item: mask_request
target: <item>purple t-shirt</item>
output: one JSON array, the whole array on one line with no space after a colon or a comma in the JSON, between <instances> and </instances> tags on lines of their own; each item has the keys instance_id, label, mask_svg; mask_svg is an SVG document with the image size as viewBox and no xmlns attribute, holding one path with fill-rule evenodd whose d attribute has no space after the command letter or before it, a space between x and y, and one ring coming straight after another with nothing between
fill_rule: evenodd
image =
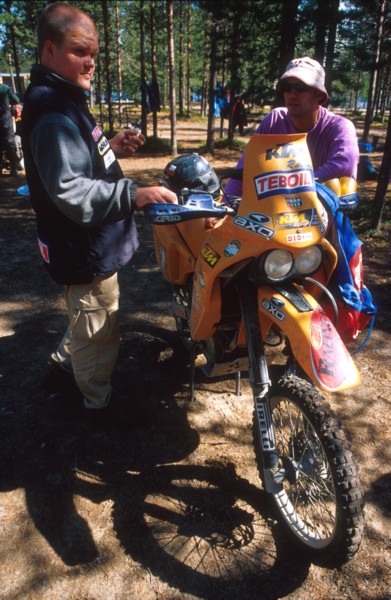
<instances>
[{"instance_id":1,"label":"purple t-shirt","mask_svg":"<svg viewBox=\"0 0 391 600\"><path fill-rule=\"evenodd\" d=\"M313 129L307 132L307 142L316 178L321 182L336 178L347 177L356 178L359 153L356 131L353 122L342 116L333 113L320 105L317 121ZM293 134L297 132L286 108L276 108L266 116L256 130L256 134ZM242 182L230 179L227 184L225 190L228 195L242 196ZM236 168L243 168L244 152L238 163Z\"/></svg>"}]
</instances>

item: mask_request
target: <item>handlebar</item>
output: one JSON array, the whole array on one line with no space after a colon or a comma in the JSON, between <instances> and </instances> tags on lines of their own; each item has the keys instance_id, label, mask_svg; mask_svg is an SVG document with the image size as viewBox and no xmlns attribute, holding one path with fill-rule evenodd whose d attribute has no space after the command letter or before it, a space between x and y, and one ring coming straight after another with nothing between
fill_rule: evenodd
<instances>
[{"instance_id":1,"label":"handlebar","mask_svg":"<svg viewBox=\"0 0 391 600\"><path fill-rule=\"evenodd\" d=\"M206 193L200 193L196 194L191 194L185 204L181 205L173 204L163 204L151 203L144 206L144 214L147 220L155 225L164 225L182 222L194 219L210 217L221 218L229 214L235 214L231 207L214 202L212 196Z\"/></svg>"}]
</instances>

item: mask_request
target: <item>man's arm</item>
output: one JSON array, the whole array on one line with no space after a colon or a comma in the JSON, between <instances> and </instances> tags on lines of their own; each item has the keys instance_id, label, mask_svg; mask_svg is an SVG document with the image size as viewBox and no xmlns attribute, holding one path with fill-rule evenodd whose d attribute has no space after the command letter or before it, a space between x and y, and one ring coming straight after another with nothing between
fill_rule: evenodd
<instances>
[{"instance_id":1,"label":"man's arm","mask_svg":"<svg viewBox=\"0 0 391 600\"><path fill-rule=\"evenodd\" d=\"M78 129L71 120L64 116L56 113L50 113L41 117L37 123L31 135L31 147L36 165L43 183L54 203L68 218L80 225L89 226L96 226L126 218L133 212L135 205L135 196L137 187L131 179L124 178L115 183L110 183L94 178L90 153Z\"/></svg>"},{"instance_id":2,"label":"man's arm","mask_svg":"<svg viewBox=\"0 0 391 600\"><path fill-rule=\"evenodd\" d=\"M340 118L333 128L329 136L329 147L326 161L315 171L315 176L321 183L335 178L348 177L357 178L357 168L359 160L359 151L356 131L353 123L349 120L345 118Z\"/></svg>"}]
</instances>

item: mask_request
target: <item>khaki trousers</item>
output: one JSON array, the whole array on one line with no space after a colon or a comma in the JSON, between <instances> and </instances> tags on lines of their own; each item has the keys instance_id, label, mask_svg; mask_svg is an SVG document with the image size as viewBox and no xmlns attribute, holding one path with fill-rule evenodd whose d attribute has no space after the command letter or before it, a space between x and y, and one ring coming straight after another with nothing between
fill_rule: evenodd
<instances>
[{"instance_id":1,"label":"khaki trousers","mask_svg":"<svg viewBox=\"0 0 391 600\"><path fill-rule=\"evenodd\" d=\"M112 390L110 379L115 366L118 355L120 338L118 309L119 303L119 290L117 274L109 276L95 276L91 283L67 286L65 293L65 298L69 320L69 326L60 344L52 358L60 364L62 368L73 373L77 384L84 397L84 404L87 408L96 409L104 408L109 402Z\"/></svg>"}]
</instances>

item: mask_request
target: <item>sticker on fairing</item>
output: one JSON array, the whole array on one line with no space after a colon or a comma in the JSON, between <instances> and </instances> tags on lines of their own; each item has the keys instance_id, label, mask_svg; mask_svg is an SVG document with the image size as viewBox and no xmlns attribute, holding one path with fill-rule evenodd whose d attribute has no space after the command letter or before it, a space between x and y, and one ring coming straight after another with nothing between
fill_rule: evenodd
<instances>
[{"instance_id":1,"label":"sticker on fairing","mask_svg":"<svg viewBox=\"0 0 391 600\"><path fill-rule=\"evenodd\" d=\"M296 243L308 241L312 241L313 237L312 232L307 232L309 233L291 234L287 235L287 243L291 244L292 243Z\"/></svg>"},{"instance_id":2,"label":"sticker on fairing","mask_svg":"<svg viewBox=\"0 0 391 600\"><path fill-rule=\"evenodd\" d=\"M319 226L319 220L318 215L315 209L307 209L304 210L280 213L273 215L273 224L276 230L285 229L290 229L304 227L315 226Z\"/></svg>"},{"instance_id":3,"label":"sticker on fairing","mask_svg":"<svg viewBox=\"0 0 391 600\"><path fill-rule=\"evenodd\" d=\"M330 320L321 308L317 307L312 313L310 327L311 356L314 372L323 386L330 390L337 389L342 385L345 380L349 366L349 356L346 348Z\"/></svg>"},{"instance_id":4,"label":"sticker on fairing","mask_svg":"<svg viewBox=\"0 0 391 600\"><path fill-rule=\"evenodd\" d=\"M287 204L287 206L293 208L297 208L302 206L302 201L301 197L293 198L286 197L285 200Z\"/></svg>"},{"instance_id":5,"label":"sticker on fairing","mask_svg":"<svg viewBox=\"0 0 391 600\"><path fill-rule=\"evenodd\" d=\"M208 245L207 245L202 248L201 253L200 253L205 262L212 268L214 268L218 261L220 260L221 256L214 250Z\"/></svg>"},{"instance_id":6,"label":"sticker on fairing","mask_svg":"<svg viewBox=\"0 0 391 600\"><path fill-rule=\"evenodd\" d=\"M311 168L305 168L290 172L282 171L276 171L256 176L254 182L258 199L260 200L270 196L277 195L300 194L304 192L315 192L315 182L313 172Z\"/></svg>"},{"instance_id":7,"label":"sticker on fairing","mask_svg":"<svg viewBox=\"0 0 391 600\"><path fill-rule=\"evenodd\" d=\"M274 235L275 231L263 224L263 222L253 220L254 214L253 213L247 217L244 217L240 215L237 215L234 220L234 224L244 229L267 239L271 239Z\"/></svg>"},{"instance_id":8,"label":"sticker on fairing","mask_svg":"<svg viewBox=\"0 0 391 600\"><path fill-rule=\"evenodd\" d=\"M228 244L224 250L224 256L227 257L232 257L236 255L239 251L241 247L241 245L239 241L238 240L234 240Z\"/></svg>"}]
</instances>

